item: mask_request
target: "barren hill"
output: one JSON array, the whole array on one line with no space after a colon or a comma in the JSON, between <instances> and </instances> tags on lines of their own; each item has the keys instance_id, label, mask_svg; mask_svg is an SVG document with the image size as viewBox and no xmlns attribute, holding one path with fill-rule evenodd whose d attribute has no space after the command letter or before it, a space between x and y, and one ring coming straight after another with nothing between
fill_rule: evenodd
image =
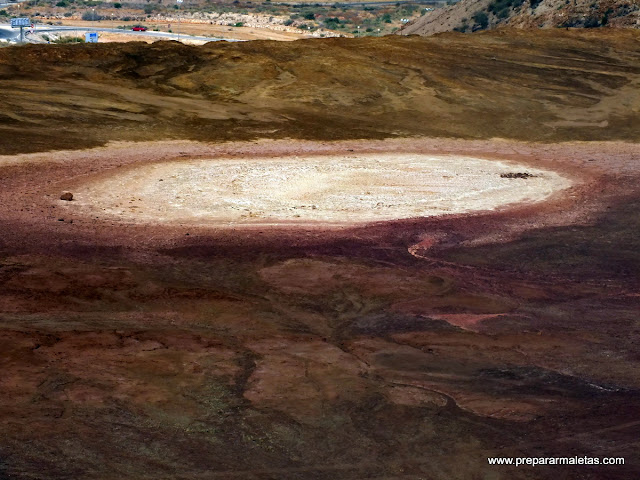
<instances>
[{"instance_id":1,"label":"barren hill","mask_svg":"<svg viewBox=\"0 0 640 480\"><path fill-rule=\"evenodd\" d=\"M166 41L149 46L141 43L70 46L27 46L0 50L0 136L12 139L1 146L3 152L93 146L115 139L135 141L174 138L209 141L261 138L302 138L311 139L382 138L411 135L474 138L497 137L540 141L618 139L640 141L640 67L637 61L639 32L612 30L571 32L553 30L542 32L489 32L474 36L473 42L463 35L451 34L431 38L407 37L307 40L284 43L275 42L213 43L197 48Z\"/></svg>"},{"instance_id":2,"label":"barren hill","mask_svg":"<svg viewBox=\"0 0 640 480\"><path fill-rule=\"evenodd\" d=\"M404 27L400 33L406 35L412 34L427 35L448 31L471 32L505 26L525 28L566 28L625 27L637 28L640 24L640 8L638 0L606 0L602 1L588 0L463 0L456 4L430 12Z\"/></svg>"}]
</instances>

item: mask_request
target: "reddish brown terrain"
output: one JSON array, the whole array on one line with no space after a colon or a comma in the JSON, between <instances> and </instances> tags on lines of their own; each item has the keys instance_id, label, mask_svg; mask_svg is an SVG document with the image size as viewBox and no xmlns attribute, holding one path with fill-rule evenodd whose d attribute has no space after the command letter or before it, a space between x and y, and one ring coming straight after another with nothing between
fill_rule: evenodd
<instances>
[{"instance_id":1,"label":"reddish brown terrain","mask_svg":"<svg viewBox=\"0 0 640 480\"><path fill-rule=\"evenodd\" d=\"M638 34L631 32L502 32L462 37L349 39L287 43L262 42L188 47L170 44L14 47L0 50L0 254L0 479L540 479L628 479L640 474L637 431L640 426L640 281L640 167ZM472 212L361 223L352 217L339 225L288 221L231 226L205 218L186 223L100 212L100 203L83 208L83 186L119 178L136 168L209 159L254 159L403 154L477 158L519 166L500 181L530 183L529 171L552 171L571 183L544 199ZM624 466L490 466L486 459L490 457L625 457ZM134 212L142 192L122 193L122 208ZM74 201L59 199L66 190L74 194Z\"/></svg>"}]
</instances>

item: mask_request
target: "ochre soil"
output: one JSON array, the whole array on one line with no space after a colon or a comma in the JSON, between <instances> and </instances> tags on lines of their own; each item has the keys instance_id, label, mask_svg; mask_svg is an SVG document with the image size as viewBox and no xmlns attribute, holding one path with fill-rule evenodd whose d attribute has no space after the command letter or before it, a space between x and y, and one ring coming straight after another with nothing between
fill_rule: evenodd
<instances>
[{"instance_id":1,"label":"ochre soil","mask_svg":"<svg viewBox=\"0 0 640 480\"><path fill-rule=\"evenodd\" d=\"M0 479L236 478L251 479L446 479L633 478L638 475L637 430L640 425L640 358L638 351L640 292L639 186L636 80L634 33L573 36L560 32L449 36L450 42L409 38L345 42L292 42L290 51L270 42L194 49L172 44L103 46L103 58L82 47L27 47L0 49L0 85L13 94L1 97L0 181ZM65 187L147 162L200 158L344 154L348 152L448 154L507 161L558 172L575 183L546 201L477 213L334 227L289 225L239 228L131 223L77 215L69 203L57 199ZM624 467L489 467L487 456L625 456ZM356 69L377 68L391 77L354 77L352 86L341 82L350 74L346 68L303 77L312 56L328 63L341 56L352 58ZM381 93L365 122L366 101L356 96L356 83ZM425 122L435 107L411 89L442 99L442 115ZM491 70L475 58L500 54L503 68ZM350 98L351 113L332 102L330 94ZM603 126L586 125L578 113L591 112ZM48 149L98 147L66 155ZM290 61L293 78L275 68ZM555 101L539 93L542 88L555 89ZM116 139L148 142L98 145ZM176 68L159 70L164 55ZM441 71L428 87L427 70ZM530 116L515 113L528 104ZM236 91L230 84L235 64Z\"/></svg>"},{"instance_id":2,"label":"ochre soil","mask_svg":"<svg viewBox=\"0 0 640 480\"><path fill-rule=\"evenodd\" d=\"M35 45L0 49L0 154L99 146L110 140L185 139L211 141L293 138L319 140L368 139L414 136L478 139L505 138L540 142L609 140L640 141L640 64L638 60L639 30L606 30L580 32L559 30L490 32L478 35L449 34L426 38L397 36L355 39L319 39L290 42L213 42L197 48L172 42L82 45Z\"/></svg>"}]
</instances>

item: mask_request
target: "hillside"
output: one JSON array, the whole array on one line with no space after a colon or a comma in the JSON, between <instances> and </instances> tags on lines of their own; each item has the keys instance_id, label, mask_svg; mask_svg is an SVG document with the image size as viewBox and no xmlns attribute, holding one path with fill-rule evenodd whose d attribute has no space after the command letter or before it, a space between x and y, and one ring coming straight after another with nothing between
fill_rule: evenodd
<instances>
[{"instance_id":1,"label":"hillside","mask_svg":"<svg viewBox=\"0 0 640 480\"><path fill-rule=\"evenodd\" d=\"M587 30L572 32L557 29L540 32L490 32L474 36L472 45L466 35L450 34L430 38L382 37L378 38L305 40L289 42L212 43L196 48L171 42L87 45L77 46L27 46L0 50L0 86L5 94L0 101L0 135L11 140L0 146L0 153L95 146L113 140L187 139L203 141L288 137L321 140L356 138L383 138L420 135L485 139L497 137L533 141L640 139L640 115L629 104L638 105L640 74L636 47L640 32L632 30Z\"/></svg>"},{"instance_id":2,"label":"hillside","mask_svg":"<svg viewBox=\"0 0 640 480\"><path fill-rule=\"evenodd\" d=\"M601 1L589 0L463 0L453 5L432 11L405 26L400 33L404 35L416 34L421 35L430 35L446 31L471 32L505 26L524 28L577 28L620 27L638 28L640 24L640 8L638 0L605 0Z\"/></svg>"}]
</instances>

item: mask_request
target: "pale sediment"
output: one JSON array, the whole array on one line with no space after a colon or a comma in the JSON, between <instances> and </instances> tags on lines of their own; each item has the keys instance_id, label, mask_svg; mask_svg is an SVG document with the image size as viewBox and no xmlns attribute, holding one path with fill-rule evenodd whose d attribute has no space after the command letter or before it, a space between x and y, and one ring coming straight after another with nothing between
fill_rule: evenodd
<instances>
[{"instance_id":1,"label":"pale sediment","mask_svg":"<svg viewBox=\"0 0 640 480\"><path fill-rule=\"evenodd\" d=\"M299 224L350 224L491 210L507 205L525 202L538 202L571 185L571 180L555 172L508 162L453 155L398 154L375 154L297 156L270 158L205 159L172 161L135 167L108 177L88 181L76 189L74 206L80 211L99 214L134 223L260 224L294 223Z\"/></svg>"}]
</instances>

